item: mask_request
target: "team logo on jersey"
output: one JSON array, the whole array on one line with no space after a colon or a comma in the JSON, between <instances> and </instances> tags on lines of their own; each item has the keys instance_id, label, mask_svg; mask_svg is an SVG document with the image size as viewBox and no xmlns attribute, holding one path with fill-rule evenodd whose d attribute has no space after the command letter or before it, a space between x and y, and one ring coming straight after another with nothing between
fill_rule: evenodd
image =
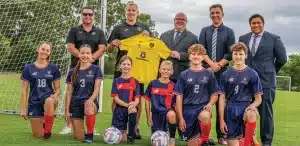
<instances>
[{"instance_id":1,"label":"team logo on jersey","mask_svg":"<svg viewBox=\"0 0 300 146\"><path fill-rule=\"evenodd\" d=\"M84 33L81 31L79 31L79 34Z\"/></svg>"},{"instance_id":2,"label":"team logo on jersey","mask_svg":"<svg viewBox=\"0 0 300 146\"><path fill-rule=\"evenodd\" d=\"M232 76L230 79L229 77L229 82L234 82L234 78Z\"/></svg>"},{"instance_id":3,"label":"team logo on jersey","mask_svg":"<svg viewBox=\"0 0 300 146\"><path fill-rule=\"evenodd\" d=\"M139 26L137 29L138 31L142 31L142 30Z\"/></svg>"},{"instance_id":4,"label":"team logo on jersey","mask_svg":"<svg viewBox=\"0 0 300 146\"><path fill-rule=\"evenodd\" d=\"M122 88L122 84L119 84L117 87L117 89L121 89Z\"/></svg>"},{"instance_id":5,"label":"team logo on jersey","mask_svg":"<svg viewBox=\"0 0 300 146\"><path fill-rule=\"evenodd\" d=\"M139 43L137 47L137 48L141 48L141 44Z\"/></svg>"},{"instance_id":6,"label":"team logo on jersey","mask_svg":"<svg viewBox=\"0 0 300 146\"><path fill-rule=\"evenodd\" d=\"M141 57L142 59L146 58L146 52L142 51L140 55L140 59Z\"/></svg>"},{"instance_id":7,"label":"team logo on jersey","mask_svg":"<svg viewBox=\"0 0 300 146\"><path fill-rule=\"evenodd\" d=\"M208 81L207 77L205 75L201 81L203 83L207 83Z\"/></svg>"},{"instance_id":8,"label":"team logo on jersey","mask_svg":"<svg viewBox=\"0 0 300 146\"><path fill-rule=\"evenodd\" d=\"M90 34L95 35L96 35L96 32L93 32Z\"/></svg>"},{"instance_id":9,"label":"team logo on jersey","mask_svg":"<svg viewBox=\"0 0 300 146\"><path fill-rule=\"evenodd\" d=\"M54 76L51 74L51 70L48 70L46 75L44 76L47 77L52 78Z\"/></svg>"},{"instance_id":10,"label":"team logo on jersey","mask_svg":"<svg viewBox=\"0 0 300 146\"><path fill-rule=\"evenodd\" d=\"M36 76L37 74L37 72L33 72L32 75L32 76Z\"/></svg>"},{"instance_id":11,"label":"team logo on jersey","mask_svg":"<svg viewBox=\"0 0 300 146\"><path fill-rule=\"evenodd\" d=\"M154 47L154 43L151 42L149 45L150 48L153 48Z\"/></svg>"},{"instance_id":12,"label":"team logo on jersey","mask_svg":"<svg viewBox=\"0 0 300 146\"><path fill-rule=\"evenodd\" d=\"M51 74L51 73L50 69L48 72L47 70L47 74Z\"/></svg>"},{"instance_id":13,"label":"team logo on jersey","mask_svg":"<svg viewBox=\"0 0 300 146\"><path fill-rule=\"evenodd\" d=\"M190 78L186 81L188 82L192 82L193 80L194 79Z\"/></svg>"},{"instance_id":14,"label":"team logo on jersey","mask_svg":"<svg viewBox=\"0 0 300 146\"><path fill-rule=\"evenodd\" d=\"M246 84L248 83L248 78L246 77L244 77L242 81L241 82L241 83Z\"/></svg>"},{"instance_id":15,"label":"team logo on jersey","mask_svg":"<svg viewBox=\"0 0 300 146\"><path fill-rule=\"evenodd\" d=\"M159 89L155 89L154 92L155 93L159 93Z\"/></svg>"},{"instance_id":16,"label":"team logo on jersey","mask_svg":"<svg viewBox=\"0 0 300 146\"><path fill-rule=\"evenodd\" d=\"M33 114L33 112L29 112L29 116L32 116Z\"/></svg>"},{"instance_id":17,"label":"team logo on jersey","mask_svg":"<svg viewBox=\"0 0 300 146\"><path fill-rule=\"evenodd\" d=\"M86 75L86 77L91 78L95 77L94 76L92 73L92 70L90 70L89 72L88 70L88 75Z\"/></svg>"},{"instance_id":18,"label":"team logo on jersey","mask_svg":"<svg viewBox=\"0 0 300 146\"><path fill-rule=\"evenodd\" d=\"M127 28L123 31L127 31L129 29Z\"/></svg>"}]
</instances>

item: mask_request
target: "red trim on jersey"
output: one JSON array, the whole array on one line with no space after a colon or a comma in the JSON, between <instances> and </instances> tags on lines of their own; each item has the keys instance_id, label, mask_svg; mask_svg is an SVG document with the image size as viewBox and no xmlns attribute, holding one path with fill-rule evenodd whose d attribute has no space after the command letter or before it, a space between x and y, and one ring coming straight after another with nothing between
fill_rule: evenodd
<instances>
[{"instance_id":1,"label":"red trim on jersey","mask_svg":"<svg viewBox=\"0 0 300 146\"><path fill-rule=\"evenodd\" d=\"M135 95L134 98L140 98L142 96L139 95Z\"/></svg>"},{"instance_id":2,"label":"red trim on jersey","mask_svg":"<svg viewBox=\"0 0 300 146\"><path fill-rule=\"evenodd\" d=\"M263 95L263 92L258 92L253 95Z\"/></svg>"},{"instance_id":3,"label":"red trim on jersey","mask_svg":"<svg viewBox=\"0 0 300 146\"><path fill-rule=\"evenodd\" d=\"M167 88L168 94L166 95L165 104L168 109L171 108L172 100L173 96L174 84L170 83L168 85L168 90Z\"/></svg>"},{"instance_id":4,"label":"red trim on jersey","mask_svg":"<svg viewBox=\"0 0 300 146\"><path fill-rule=\"evenodd\" d=\"M152 101L151 100L149 97L144 95L143 98L148 101Z\"/></svg>"},{"instance_id":5,"label":"red trim on jersey","mask_svg":"<svg viewBox=\"0 0 300 146\"><path fill-rule=\"evenodd\" d=\"M118 94L111 94L111 98L112 97L120 96Z\"/></svg>"},{"instance_id":6,"label":"red trim on jersey","mask_svg":"<svg viewBox=\"0 0 300 146\"><path fill-rule=\"evenodd\" d=\"M122 83L115 85L117 86L117 90L123 90L121 89L125 90L129 90L129 102L130 102L134 99L132 98L137 98L132 96L134 96L133 93L134 92L136 88L136 84L134 79L132 78L130 78L130 82L128 83ZM140 95L135 95L138 96Z\"/></svg>"}]
</instances>

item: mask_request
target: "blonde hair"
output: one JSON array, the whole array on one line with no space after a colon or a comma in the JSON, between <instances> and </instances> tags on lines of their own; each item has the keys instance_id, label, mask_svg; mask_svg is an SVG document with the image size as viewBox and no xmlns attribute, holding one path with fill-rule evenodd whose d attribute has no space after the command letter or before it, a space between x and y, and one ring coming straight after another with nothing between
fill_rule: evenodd
<instances>
[{"instance_id":1,"label":"blonde hair","mask_svg":"<svg viewBox=\"0 0 300 146\"><path fill-rule=\"evenodd\" d=\"M173 69L173 65L172 61L168 60L163 60L160 65L161 68L162 65L166 65L171 66L172 71Z\"/></svg>"},{"instance_id":2,"label":"blonde hair","mask_svg":"<svg viewBox=\"0 0 300 146\"><path fill-rule=\"evenodd\" d=\"M137 4L133 1L129 1L126 5L125 10L127 10L130 5L132 5L136 6L137 10L139 9Z\"/></svg>"},{"instance_id":3,"label":"blonde hair","mask_svg":"<svg viewBox=\"0 0 300 146\"><path fill-rule=\"evenodd\" d=\"M191 46L190 46L188 50L188 53L189 55L195 52L200 53L202 55L206 55L206 50L203 45L199 44L195 44Z\"/></svg>"}]
</instances>

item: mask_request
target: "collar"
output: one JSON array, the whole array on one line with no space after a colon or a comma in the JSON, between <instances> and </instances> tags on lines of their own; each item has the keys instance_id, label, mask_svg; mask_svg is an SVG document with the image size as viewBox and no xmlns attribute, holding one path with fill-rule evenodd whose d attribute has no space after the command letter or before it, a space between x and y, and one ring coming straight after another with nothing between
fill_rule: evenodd
<instances>
[{"instance_id":1,"label":"collar","mask_svg":"<svg viewBox=\"0 0 300 146\"><path fill-rule=\"evenodd\" d=\"M219 27L216 27L221 30L225 27L224 26L223 21L220 26L219 24ZM212 23L211 28L212 30L216 28Z\"/></svg>"},{"instance_id":2,"label":"collar","mask_svg":"<svg viewBox=\"0 0 300 146\"><path fill-rule=\"evenodd\" d=\"M183 33L181 32L185 31L185 29L181 31L177 31L174 27L174 33L177 32Z\"/></svg>"},{"instance_id":3,"label":"collar","mask_svg":"<svg viewBox=\"0 0 300 146\"><path fill-rule=\"evenodd\" d=\"M85 31L85 29L84 29L82 24L78 27L82 30ZM95 25L93 25L91 31L91 32L96 30Z\"/></svg>"},{"instance_id":4,"label":"collar","mask_svg":"<svg viewBox=\"0 0 300 146\"><path fill-rule=\"evenodd\" d=\"M136 23L133 25L128 24L125 19L124 24L127 26L139 26L140 24L137 20Z\"/></svg>"},{"instance_id":5,"label":"collar","mask_svg":"<svg viewBox=\"0 0 300 146\"><path fill-rule=\"evenodd\" d=\"M260 35L258 36L262 37L264 33L264 31L263 31L257 35ZM257 34L253 33L252 33L251 37L255 36Z\"/></svg>"}]
</instances>

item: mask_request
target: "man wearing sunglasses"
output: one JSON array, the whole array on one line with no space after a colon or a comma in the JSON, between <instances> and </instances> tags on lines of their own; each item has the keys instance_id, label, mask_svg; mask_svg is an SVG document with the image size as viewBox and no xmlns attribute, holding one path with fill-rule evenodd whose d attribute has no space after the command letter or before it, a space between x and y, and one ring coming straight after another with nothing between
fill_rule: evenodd
<instances>
[{"instance_id":1,"label":"man wearing sunglasses","mask_svg":"<svg viewBox=\"0 0 300 146\"><path fill-rule=\"evenodd\" d=\"M99 63L99 59L103 54L105 50L105 48L107 44L105 36L103 30L102 30L94 25L94 9L90 7L83 7L81 10L81 25L77 26L71 28L69 32L66 40L68 52L70 52L72 56L71 57L71 63L70 68L74 68L76 65L78 61L79 50L78 50L80 46L84 44L88 44L91 47L92 51L92 55L91 62L96 65L100 64ZM61 134L67 134L72 132L70 123L67 123L65 128L59 133ZM94 135L101 135L95 131L94 130Z\"/></svg>"}]
</instances>

